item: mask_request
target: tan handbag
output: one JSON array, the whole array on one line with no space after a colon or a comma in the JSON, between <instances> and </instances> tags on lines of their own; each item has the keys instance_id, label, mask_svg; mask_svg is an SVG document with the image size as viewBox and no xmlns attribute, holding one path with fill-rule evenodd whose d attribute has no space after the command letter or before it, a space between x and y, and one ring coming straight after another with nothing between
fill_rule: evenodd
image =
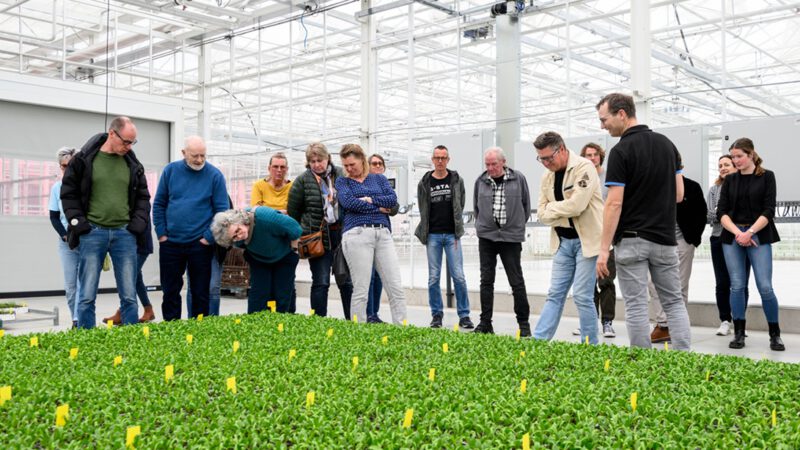
<instances>
[{"instance_id":1,"label":"tan handbag","mask_svg":"<svg viewBox=\"0 0 800 450\"><path fill-rule=\"evenodd\" d=\"M325 251L323 239L323 227L325 222L324 217L317 232L303 235L299 238L297 251L300 258L303 259L320 257L324 255Z\"/></svg>"}]
</instances>

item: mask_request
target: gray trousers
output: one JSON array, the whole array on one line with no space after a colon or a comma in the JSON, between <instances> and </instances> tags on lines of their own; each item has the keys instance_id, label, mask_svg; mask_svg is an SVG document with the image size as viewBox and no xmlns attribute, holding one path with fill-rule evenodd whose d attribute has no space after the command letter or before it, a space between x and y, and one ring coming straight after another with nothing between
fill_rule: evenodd
<instances>
[{"instance_id":1,"label":"gray trousers","mask_svg":"<svg viewBox=\"0 0 800 450\"><path fill-rule=\"evenodd\" d=\"M617 270L620 289L625 303L627 329L631 347L651 348L647 285L649 272L670 326L670 334L674 350L689 350L691 342L691 334L688 314L681 295L678 257L676 247L657 244L640 238L623 238L615 247Z\"/></svg>"},{"instance_id":2,"label":"gray trousers","mask_svg":"<svg viewBox=\"0 0 800 450\"><path fill-rule=\"evenodd\" d=\"M400 324L406 319L406 302L399 269L399 265L391 233L387 228L356 227L344 232L341 245L350 271L353 288L350 313L361 322L366 322L368 293L373 269L373 264L381 279L388 295L393 323Z\"/></svg>"},{"instance_id":3,"label":"gray trousers","mask_svg":"<svg viewBox=\"0 0 800 450\"><path fill-rule=\"evenodd\" d=\"M688 306L688 301L689 283L691 275L695 251L695 247L691 244L687 243L684 239L678 239L677 251L679 262L679 272L681 288L681 293L684 304ZM651 280L648 287L657 324L663 327L668 327L668 322L666 314L663 309L654 285Z\"/></svg>"}]
</instances>

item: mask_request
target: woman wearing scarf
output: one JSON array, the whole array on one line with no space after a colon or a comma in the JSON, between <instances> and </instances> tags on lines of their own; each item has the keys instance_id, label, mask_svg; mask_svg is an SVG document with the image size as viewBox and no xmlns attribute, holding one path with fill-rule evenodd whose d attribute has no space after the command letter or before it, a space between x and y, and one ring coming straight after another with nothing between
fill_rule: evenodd
<instances>
[{"instance_id":1,"label":"woman wearing scarf","mask_svg":"<svg viewBox=\"0 0 800 450\"><path fill-rule=\"evenodd\" d=\"M324 255L308 259L312 275L312 283L310 295L311 307L317 315L326 316L333 257L333 251L340 245L342 234L342 222L335 184L336 179L343 176L341 168L334 167L324 143L311 143L306 150L307 170L296 178L290 190L287 211L288 215L300 223L304 235L316 232L322 229L323 235ZM345 318L350 317L350 303L353 287L349 280L345 283L338 284Z\"/></svg>"}]
</instances>

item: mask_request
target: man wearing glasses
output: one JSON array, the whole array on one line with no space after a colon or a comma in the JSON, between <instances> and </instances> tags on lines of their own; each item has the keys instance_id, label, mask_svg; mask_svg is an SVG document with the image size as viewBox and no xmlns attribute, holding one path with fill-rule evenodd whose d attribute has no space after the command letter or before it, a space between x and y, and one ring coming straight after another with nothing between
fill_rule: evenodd
<instances>
[{"instance_id":1,"label":"man wearing glasses","mask_svg":"<svg viewBox=\"0 0 800 450\"><path fill-rule=\"evenodd\" d=\"M528 184L523 174L508 167L503 150L498 147L491 147L484 152L485 171L476 179L474 187L474 208L476 233L479 239L480 280L480 293L481 309L480 322L473 332L490 334L494 333L492 324L494 287L497 259L499 255L512 289L516 317L521 337L531 337L529 318L530 312L525 283L521 267L521 257L522 243L525 239L526 224L531 212Z\"/></svg>"},{"instance_id":2,"label":"man wearing glasses","mask_svg":"<svg viewBox=\"0 0 800 450\"><path fill-rule=\"evenodd\" d=\"M68 166L62 181L61 198L68 225L67 235L70 248L79 248L81 262L78 276L80 285L77 311L78 328L93 328L95 324L95 303L100 274L106 253L111 255L119 295L122 324L138 323L138 307L135 288L137 272L137 240L144 240L150 208L150 196L143 166L132 151L132 146L136 144L137 129L129 117L117 117L111 121L108 133L101 133L92 137L74 157Z\"/></svg>"},{"instance_id":3,"label":"man wearing glasses","mask_svg":"<svg viewBox=\"0 0 800 450\"><path fill-rule=\"evenodd\" d=\"M434 148L432 159L434 170L425 173L418 184L418 200L420 215L420 222L414 234L427 249L429 303L432 315L431 328L439 328L443 327L443 306L440 283L442 256L443 250L447 259L447 266L454 283L460 327L466 329L475 328L469 316L469 301L466 281L463 269L463 258L460 238L464 235L463 210L465 199L465 189L463 181L457 172L446 168L450 159L448 150L445 146L441 145Z\"/></svg>"},{"instance_id":4,"label":"man wearing glasses","mask_svg":"<svg viewBox=\"0 0 800 450\"><path fill-rule=\"evenodd\" d=\"M548 169L541 181L537 215L540 222L551 227L551 248L554 252L551 283L543 309L533 335L537 339L550 340L554 336L559 324L568 292L572 287L573 297L579 314L581 343L588 339L589 343L596 344L598 338L597 313L594 305L595 265L600 248L603 203L597 171L592 163L567 149L560 135L551 131L539 135L533 144L538 156L537 160Z\"/></svg>"}]
</instances>

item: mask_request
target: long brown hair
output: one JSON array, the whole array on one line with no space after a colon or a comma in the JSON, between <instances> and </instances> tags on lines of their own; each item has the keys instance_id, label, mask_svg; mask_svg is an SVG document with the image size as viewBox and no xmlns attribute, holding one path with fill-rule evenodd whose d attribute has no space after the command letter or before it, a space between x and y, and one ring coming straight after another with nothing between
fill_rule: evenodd
<instances>
[{"instance_id":1,"label":"long brown hair","mask_svg":"<svg viewBox=\"0 0 800 450\"><path fill-rule=\"evenodd\" d=\"M729 154L723 154L718 160L718 162L722 160L723 159L729 159L735 169L735 165L733 165L733 161L731 155ZM714 183L716 185L720 185L722 184L724 179L722 176L718 176Z\"/></svg>"},{"instance_id":2,"label":"long brown hair","mask_svg":"<svg viewBox=\"0 0 800 450\"><path fill-rule=\"evenodd\" d=\"M760 165L764 162L755 150L754 145L751 139L744 137L738 139L731 145L730 149L737 149L743 151L747 155L752 155L753 161L755 165L754 175L760 176L765 173L765 169Z\"/></svg>"}]
</instances>

